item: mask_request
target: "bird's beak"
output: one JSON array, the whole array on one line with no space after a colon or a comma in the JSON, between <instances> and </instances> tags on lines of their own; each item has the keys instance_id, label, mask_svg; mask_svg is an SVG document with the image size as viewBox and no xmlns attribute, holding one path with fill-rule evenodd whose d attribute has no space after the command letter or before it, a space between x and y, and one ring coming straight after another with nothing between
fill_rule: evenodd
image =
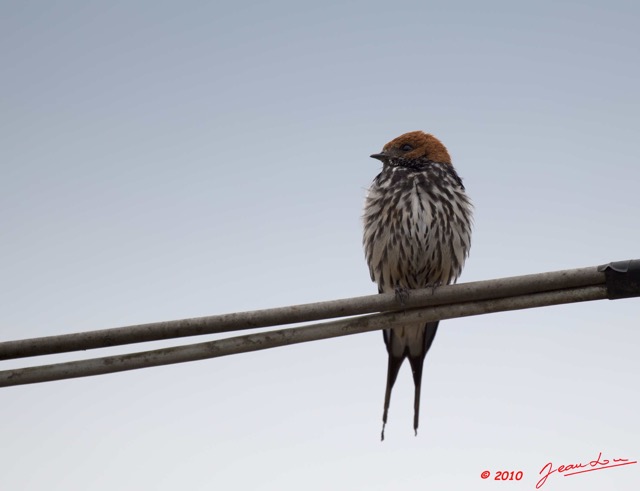
<instances>
[{"instance_id":1,"label":"bird's beak","mask_svg":"<svg viewBox=\"0 0 640 491\"><path fill-rule=\"evenodd\" d=\"M381 153L375 154L370 155L370 157L382 161L386 160L388 156L386 153L382 152Z\"/></svg>"}]
</instances>

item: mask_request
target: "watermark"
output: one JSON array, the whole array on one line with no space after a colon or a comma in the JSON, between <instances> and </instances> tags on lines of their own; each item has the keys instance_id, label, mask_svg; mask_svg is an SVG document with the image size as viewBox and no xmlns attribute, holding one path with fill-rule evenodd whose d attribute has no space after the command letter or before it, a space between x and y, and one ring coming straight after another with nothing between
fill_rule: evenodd
<instances>
[{"instance_id":1,"label":"watermark","mask_svg":"<svg viewBox=\"0 0 640 491\"><path fill-rule=\"evenodd\" d=\"M583 462L564 464L554 467L553 462L547 462L538 473L540 477L535 486L536 490L542 488L551 476L552 480L554 475L560 475L566 477L600 470L616 468L639 463L638 461L625 458L618 458L608 459L602 457L602 452L599 452L596 459L583 463ZM521 470L502 470L496 471L484 470L480 475L481 479L485 480L490 479L496 481L521 481L525 473Z\"/></svg>"},{"instance_id":2,"label":"watermark","mask_svg":"<svg viewBox=\"0 0 640 491\"><path fill-rule=\"evenodd\" d=\"M523 471L519 470L517 471L496 471L493 480L500 481L505 481L509 480L513 481L514 480L519 481L524 477ZM488 479L491 475L491 471L486 470L481 473L481 479Z\"/></svg>"},{"instance_id":3,"label":"watermark","mask_svg":"<svg viewBox=\"0 0 640 491\"><path fill-rule=\"evenodd\" d=\"M539 473L542 476L536 484L536 489L540 489L547 481L550 476L555 473L566 477L589 472L634 464L637 464L637 461L631 461L625 458L615 458L611 460L602 458L602 452L600 452L597 458L586 463L579 463L563 464L554 469L552 461L543 466Z\"/></svg>"}]
</instances>

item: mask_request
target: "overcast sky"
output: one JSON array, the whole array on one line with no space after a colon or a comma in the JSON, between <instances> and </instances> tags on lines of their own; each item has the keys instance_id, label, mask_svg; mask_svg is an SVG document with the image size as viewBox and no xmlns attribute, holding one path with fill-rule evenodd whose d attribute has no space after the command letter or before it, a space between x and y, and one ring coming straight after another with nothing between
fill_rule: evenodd
<instances>
[{"instance_id":1,"label":"overcast sky","mask_svg":"<svg viewBox=\"0 0 640 491\"><path fill-rule=\"evenodd\" d=\"M362 249L362 205L367 188L381 166L368 156L400 133L419 129L436 134L446 145L476 207L471 253L460 282L588 266L639 257L640 4L632 1L336 2L4 1L0 3L0 337L9 340L374 294ZM585 303L444 321L425 364L420 433L412 434L413 389L409 368L404 366L393 394L385 443L379 442L387 360L382 335L378 332L204 361L88 378L0 389L0 490L218 490L222 489L321 490L535 489L542 466L589 462L597 457L639 459L640 299ZM640 464L569 476L552 475L542 490L638 490ZM1 363L1 369L202 341L206 338ZM495 471L523 471L521 482L494 483Z\"/></svg>"}]
</instances>

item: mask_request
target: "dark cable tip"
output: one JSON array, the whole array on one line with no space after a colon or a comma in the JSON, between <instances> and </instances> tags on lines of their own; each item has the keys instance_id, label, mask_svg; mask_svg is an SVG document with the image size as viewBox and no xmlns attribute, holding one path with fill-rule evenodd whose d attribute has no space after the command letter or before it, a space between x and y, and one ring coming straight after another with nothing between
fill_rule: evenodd
<instances>
[{"instance_id":1,"label":"dark cable tip","mask_svg":"<svg viewBox=\"0 0 640 491\"><path fill-rule=\"evenodd\" d=\"M604 265L598 266L598 271L605 273L605 282L607 289L607 298L611 300L616 299L631 298L640 296L640 258L633 260L629 260L613 262Z\"/></svg>"}]
</instances>

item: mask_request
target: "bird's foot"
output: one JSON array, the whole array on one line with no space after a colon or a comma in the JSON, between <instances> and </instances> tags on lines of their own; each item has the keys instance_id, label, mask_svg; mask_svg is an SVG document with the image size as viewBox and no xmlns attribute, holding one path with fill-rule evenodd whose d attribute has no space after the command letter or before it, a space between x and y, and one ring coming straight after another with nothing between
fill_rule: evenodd
<instances>
[{"instance_id":1,"label":"bird's foot","mask_svg":"<svg viewBox=\"0 0 640 491\"><path fill-rule=\"evenodd\" d=\"M400 305L404 307L406 303L406 301L409 297L409 292L407 289L400 287L396 287L395 290L395 296L396 300Z\"/></svg>"}]
</instances>

